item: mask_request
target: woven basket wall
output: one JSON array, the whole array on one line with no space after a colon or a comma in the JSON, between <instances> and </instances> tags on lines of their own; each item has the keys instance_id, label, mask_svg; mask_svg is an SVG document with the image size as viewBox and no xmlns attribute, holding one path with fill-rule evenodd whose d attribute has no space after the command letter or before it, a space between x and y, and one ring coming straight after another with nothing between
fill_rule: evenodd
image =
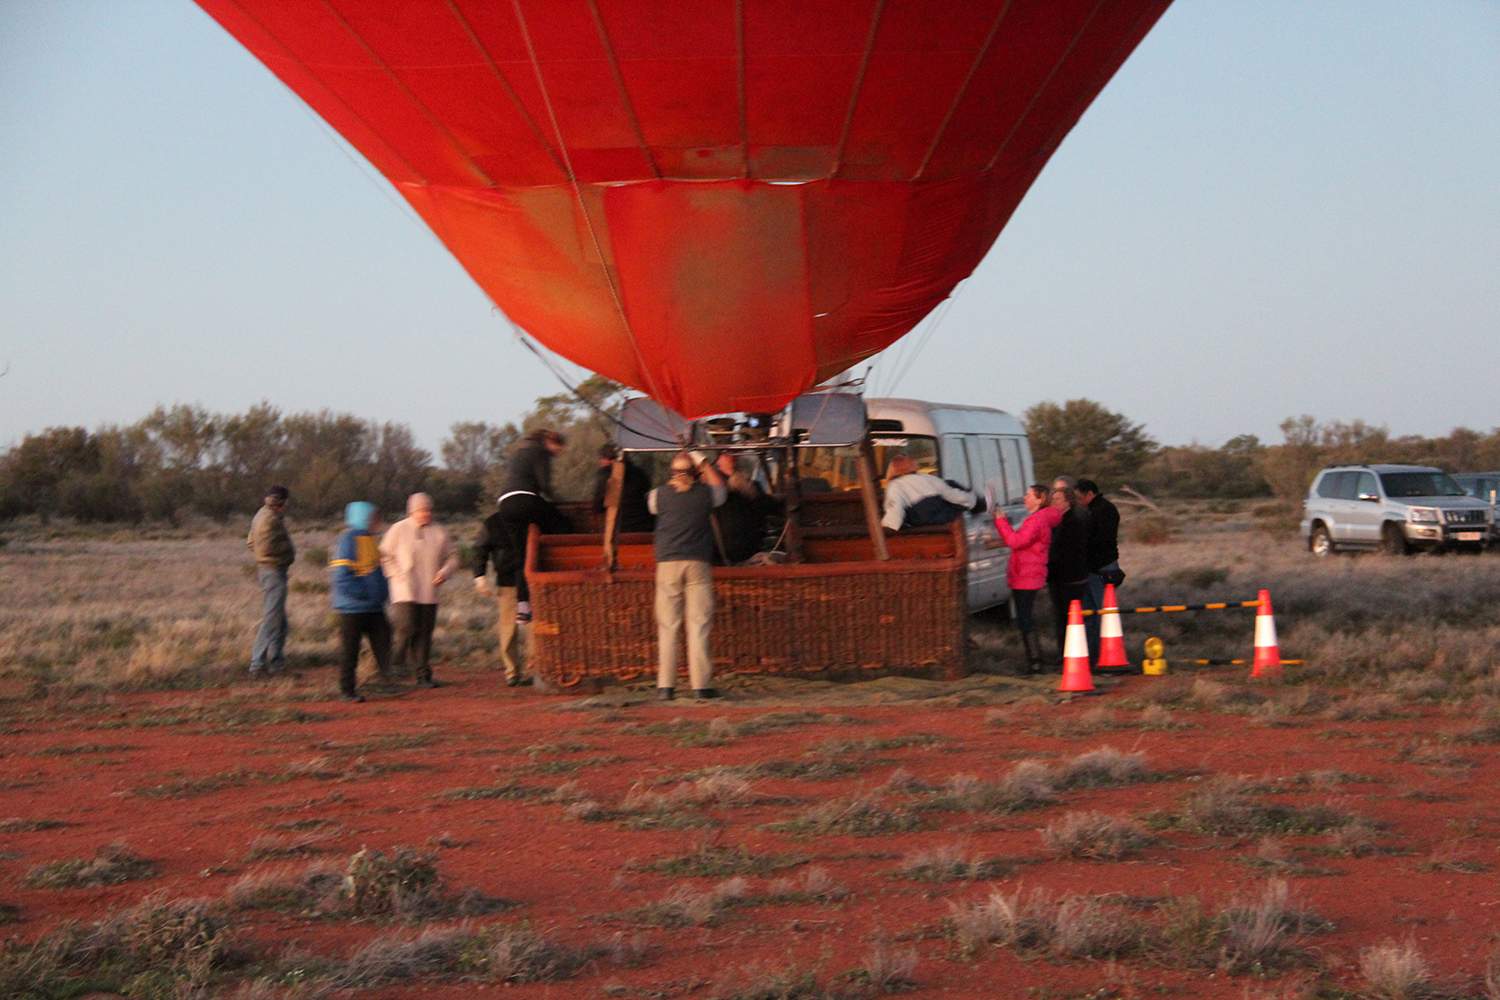
<instances>
[{"instance_id":1,"label":"woven basket wall","mask_svg":"<svg viewBox=\"0 0 1500 1000\"><path fill-rule=\"evenodd\" d=\"M763 673L813 677L853 677L920 670L943 678L963 675L967 622L965 568L962 529L958 527L892 540L893 558L887 562L861 561L714 569L715 609L711 645L716 674ZM654 567L644 541L622 546L620 568L610 575L597 568L603 561L596 542L577 536L534 536L528 552L528 573L533 611L530 669L547 682L564 688L654 678L657 658L654 606ZM918 557L900 558L903 549Z\"/></svg>"}]
</instances>

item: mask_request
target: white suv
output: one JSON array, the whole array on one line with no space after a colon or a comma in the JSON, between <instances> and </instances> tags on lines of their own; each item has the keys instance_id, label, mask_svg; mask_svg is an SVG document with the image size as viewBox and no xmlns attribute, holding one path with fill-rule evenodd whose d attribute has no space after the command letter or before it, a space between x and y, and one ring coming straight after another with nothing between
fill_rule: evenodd
<instances>
[{"instance_id":1,"label":"white suv","mask_svg":"<svg viewBox=\"0 0 1500 1000\"><path fill-rule=\"evenodd\" d=\"M1481 551L1489 539L1493 514L1488 504L1468 496L1453 478L1436 468L1404 465L1333 466L1319 472L1305 501L1301 532L1311 552L1321 557L1339 550L1378 549L1401 555L1415 548Z\"/></svg>"}]
</instances>

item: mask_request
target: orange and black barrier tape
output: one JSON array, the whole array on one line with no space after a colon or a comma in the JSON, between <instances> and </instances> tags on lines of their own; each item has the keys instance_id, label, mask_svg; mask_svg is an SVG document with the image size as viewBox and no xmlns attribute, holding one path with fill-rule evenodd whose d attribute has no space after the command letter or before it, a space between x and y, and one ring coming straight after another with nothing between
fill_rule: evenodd
<instances>
[{"instance_id":1,"label":"orange and black barrier tape","mask_svg":"<svg viewBox=\"0 0 1500 1000\"><path fill-rule=\"evenodd\" d=\"M1181 661L1188 664L1198 666L1244 666L1251 665L1253 661L1249 659L1214 659L1198 658ZM1305 661L1301 659L1283 659L1278 662L1283 666L1298 666L1305 665Z\"/></svg>"},{"instance_id":2,"label":"orange and black barrier tape","mask_svg":"<svg viewBox=\"0 0 1500 1000\"><path fill-rule=\"evenodd\" d=\"M1144 614L1255 608L1259 608L1262 603L1258 600L1245 600L1243 601L1215 602L1188 604L1165 604L1153 606L1141 606L1126 608L1096 610L1088 609L1081 611L1085 617L1100 614Z\"/></svg>"}]
</instances>

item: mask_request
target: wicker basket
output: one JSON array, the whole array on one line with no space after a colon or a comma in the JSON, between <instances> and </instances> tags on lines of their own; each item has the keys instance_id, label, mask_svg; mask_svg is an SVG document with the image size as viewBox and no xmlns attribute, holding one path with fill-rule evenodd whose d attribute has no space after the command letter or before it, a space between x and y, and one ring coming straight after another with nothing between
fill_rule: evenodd
<instances>
[{"instance_id":1,"label":"wicker basket","mask_svg":"<svg viewBox=\"0 0 1500 1000\"><path fill-rule=\"evenodd\" d=\"M916 671L947 678L963 675L967 623L964 538L960 522L948 528L926 529L889 538L892 559L875 562L867 535L834 528L818 529L806 540L808 563L714 569L715 607L711 645L716 673L759 673L814 677L847 678ZM604 572L598 537L575 535L543 536L533 532L528 549L527 568L533 612L530 668L544 681L562 688L655 678L657 656L654 606L654 570L649 535L621 535L616 571Z\"/></svg>"}]
</instances>

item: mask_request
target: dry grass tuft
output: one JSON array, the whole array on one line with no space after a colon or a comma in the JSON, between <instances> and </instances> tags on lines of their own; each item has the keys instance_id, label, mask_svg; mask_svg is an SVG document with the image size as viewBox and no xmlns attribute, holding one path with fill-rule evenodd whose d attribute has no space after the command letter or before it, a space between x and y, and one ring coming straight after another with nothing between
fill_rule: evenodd
<instances>
[{"instance_id":1,"label":"dry grass tuft","mask_svg":"<svg viewBox=\"0 0 1500 1000\"><path fill-rule=\"evenodd\" d=\"M1402 943L1388 941L1360 952L1358 965L1369 995L1376 1000L1420 1000L1427 995L1431 984L1431 974L1427 964L1413 940Z\"/></svg>"},{"instance_id":2,"label":"dry grass tuft","mask_svg":"<svg viewBox=\"0 0 1500 1000\"><path fill-rule=\"evenodd\" d=\"M808 860L802 856L754 854L743 846L725 847L703 844L696 850L686 854L659 858L647 863L629 866L634 870L654 872L674 876L722 877L741 875L765 875L804 864Z\"/></svg>"},{"instance_id":3,"label":"dry grass tuft","mask_svg":"<svg viewBox=\"0 0 1500 1000\"><path fill-rule=\"evenodd\" d=\"M1097 812L1069 812L1040 831L1045 848L1055 856L1094 860L1119 860L1132 855L1151 842L1151 836L1141 827L1132 821Z\"/></svg>"},{"instance_id":4,"label":"dry grass tuft","mask_svg":"<svg viewBox=\"0 0 1500 1000\"><path fill-rule=\"evenodd\" d=\"M1106 746L1079 755L1061 766L1057 775L1057 786L1064 789L1114 787L1145 781L1150 775L1143 753L1125 753Z\"/></svg>"},{"instance_id":5,"label":"dry grass tuft","mask_svg":"<svg viewBox=\"0 0 1500 1000\"><path fill-rule=\"evenodd\" d=\"M1234 837L1257 836L1269 834L1313 834L1338 830L1359 822L1359 818L1344 810L1328 805L1301 807L1261 801L1255 797L1256 788L1243 778L1219 776L1188 796L1176 815L1159 818L1164 824L1195 832Z\"/></svg>"},{"instance_id":6,"label":"dry grass tuft","mask_svg":"<svg viewBox=\"0 0 1500 1000\"><path fill-rule=\"evenodd\" d=\"M315 864L297 873L285 869L248 873L232 884L227 891L226 900L231 908L237 910L268 910L290 912L304 912L316 910L328 901L336 898L343 881L343 872L334 866L323 864Z\"/></svg>"},{"instance_id":7,"label":"dry grass tuft","mask_svg":"<svg viewBox=\"0 0 1500 1000\"><path fill-rule=\"evenodd\" d=\"M997 859L986 859L970 853L963 845L957 843L916 851L908 854L894 873L897 877L924 882L972 881L997 878L1009 872L1014 866Z\"/></svg>"},{"instance_id":8,"label":"dry grass tuft","mask_svg":"<svg viewBox=\"0 0 1500 1000\"><path fill-rule=\"evenodd\" d=\"M38 832L62 828L70 825L65 821L37 818L28 818L14 817L0 820L0 833L7 834Z\"/></svg>"},{"instance_id":9,"label":"dry grass tuft","mask_svg":"<svg viewBox=\"0 0 1500 1000\"><path fill-rule=\"evenodd\" d=\"M804 870L798 878L785 878L773 880L769 885L764 896L757 898L756 902L783 903L830 903L839 901L849 896L849 890L835 882L827 870L819 866L813 866Z\"/></svg>"},{"instance_id":10,"label":"dry grass tuft","mask_svg":"<svg viewBox=\"0 0 1500 1000\"><path fill-rule=\"evenodd\" d=\"M769 829L805 838L841 835L869 837L917 829L922 825L922 818L906 805L892 802L878 789L815 804L794 817L771 825Z\"/></svg>"},{"instance_id":11,"label":"dry grass tuft","mask_svg":"<svg viewBox=\"0 0 1500 1000\"><path fill-rule=\"evenodd\" d=\"M0 997L68 997L105 992L145 997L194 997L210 995L210 985L217 973L243 962L245 956L235 947L227 924L215 906L205 901L169 900L159 893L152 896L87 928L68 923L28 944L12 942L0 949Z\"/></svg>"},{"instance_id":12,"label":"dry grass tuft","mask_svg":"<svg viewBox=\"0 0 1500 1000\"><path fill-rule=\"evenodd\" d=\"M1215 915L1206 914L1197 898L1172 899L1160 907L1164 919L1155 936L1154 950L1161 961L1178 967L1219 969L1234 974L1275 975L1290 966L1308 961L1308 955L1299 945L1301 935L1329 930L1332 926L1293 898L1285 880L1272 879L1253 898L1236 897Z\"/></svg>"},{"instance_id":13,"label":"dry grass tuft","mask_svg":"<svg viewBox=\"0 0 1500 1000\"><path fill-rule=\"evenodd\" d=\"M909 948L893 948L882 940L874 943L860 965L824 982L818 971L780 965L754 964L732 971L721 986L709 995L709 1000L868 1000L875 997L906 992L917 987L914 975L918 960L916 952Z\"/></svg>"},{"instance_id":14,"label":"dry grass tuft","mask_svg":"<svg viewBox=\"0 0 1500 1000\"><path fill-rule=\"evenodd\" d=\"M417 920L459 915L467 916L493 912L514 905L470 889L456 895L451 894L437 869L435 856L407 847L395 847L389 854L366 848L350 857L336 896L330 905L339 915L404 920Z\"/></svg>"},{"instance_id":15,"label":"dry grass tuft","mask_svg":"<svg viewBox=\"0 0 1500 1000\"><path fill-rule=\"evenodd\" d=\"M1137 950L1147 939L1147 927L1128 915L1106 905L1098 896L1071 896L1056 899L1041 889L1028 894L1019 888L1012 893L992 892L985 900L965 906L950 905L949 927L960 951L969 956L987 944L1001 945L1024 955L1049 953L1060 958L1117 958Z\"/></svg>"},{"instance_id":16,"label":"dry grass tuft","mask_svg":"<svg viewBox=\"0 0 1500 1000\"><path fill-rule=\"evenodd\" d=\"M1287 883L1279 878L1267 883L1258 897L1247 900L1236 899L1220 912L1219 921L1222 931L1218 966L1232 973L1274 971L1298 957L1295 935L1330 930L1330 924L1293 899Z\"/></svg>"},{"instance_id":17,"label":"dry grass tuft","mask_svg":"<svg viewBox=\"0 0 1500 1000\"><path fill-rule=\"evenodd\" d=\"M264 834L252 839L244 860L251 861L278 859L304 858L327 850L328 834Z\"/></svg>"},{"instance_id":18,"label":"dry grass tuft","mask_svg":"<svg viewBox=\"0 0 1500 1000\"><path fill-rule=\"evenodd\" d=\"M159 870L154 862L133 853L122 843L115 843L102 848L91 859L71 859L47 863L34 867L27 872L23 883L29 887L56 889L120 884L125 882L155 877Z\"/></svg>"},{"instance_id":19,"label":"dry grass tuft","mask_svg":"<svg viewBox=\"0 0 1500 1000\"><path fill-rule=\"evenodd\" d=\"M391 983L423 979L460 979L513 984L564 981L572 978L591 962L610 951L606 947L573 948L524 927L489 927L478 931L464 925L447 928L429 928L416 933L400 932L380 936L363 946L342 965L331 982L339 988L365 988Z\"/></svg>"},{"instance_id":20,"label":"dry grass tuft","mask_svg":"<svg viewBox=\"0 0 1500 1000\"><path fill-rule=\"evenodd\" d=\"M706 891L687 885L676 886L660 899L623 915L627 919L638 924L671 928L710 926L716 924L730 908L745 901L748 893L748 885L744 878L734 878L723 881Z\"/></svg>"}]
</instances>

